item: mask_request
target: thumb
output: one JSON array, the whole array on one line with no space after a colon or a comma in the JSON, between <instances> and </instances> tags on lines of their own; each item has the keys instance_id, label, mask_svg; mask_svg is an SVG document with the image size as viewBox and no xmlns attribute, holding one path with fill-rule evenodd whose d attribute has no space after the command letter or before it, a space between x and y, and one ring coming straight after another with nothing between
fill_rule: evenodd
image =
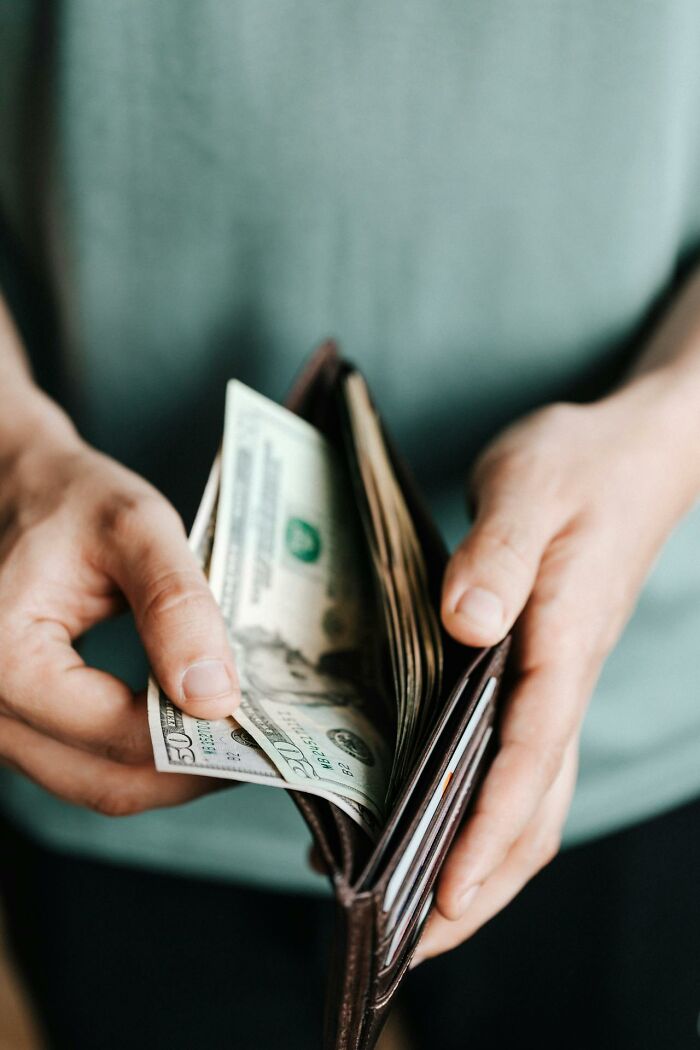
<instances>
[{"instance_id":1,"label":"thumb","mask_svg":"<svg viewBox=\"0 0 700 1050\"><path fill-rule=\"evenodd\" d=\"M240 701L239 684L223 618L204 575L188 545L180 519L171 507L159 497L139 512L139 505L128 510L110 531L111 575L125 595L134 613L137 627L159 685L175 704L195 717L214 719L231 715Z\"/></svg>"},{"instance_id":2,"label":"thumb","mask_svg":"<svg viewBox=\"0 0 700 1050\"><path fill-rule=\"evenodd\" d=\"M469 533L451 557L444 577L441 614L445 628L456 640L468 645L483 646L496 644L507 634L528 600L534 585L545 549L558 528L558 522L550 507L527 491L526 485L520 481L516 492L512 484L499 483L497 474L478 493L476 519Z\"/></svg>"}]
</instances>

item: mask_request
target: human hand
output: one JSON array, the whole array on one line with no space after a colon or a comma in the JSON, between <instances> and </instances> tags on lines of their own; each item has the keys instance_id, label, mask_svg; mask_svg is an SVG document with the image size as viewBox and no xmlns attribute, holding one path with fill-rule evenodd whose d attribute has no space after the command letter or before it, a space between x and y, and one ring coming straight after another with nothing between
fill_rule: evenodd
<instances>
[{"instance_id":1,"label":"human hand","mask_svg":"<svg viewBox=\"0 0 700 1050\"><path fill-rule=\"evenodd\" d=\"M222 617L202 573L188 547L182 523L171 505L148 483L82 442L62 413L48 402L20 446L0 450L0 760L60 797L109 815L122 815L185 801L211 789L208 779L157 773L153 765L145 701L114 676L86 667L72 644L89 628L119 610L126 598L158 681L173 702L195 716L217 718L232 714L240 699L235 668Z\"/></svg>"},{"instance_id":2,"label":"human hand","mask_svg":"<svg viewBox=\"0 0 700 1050\"><path fill-rule=\"evenodd\" d=\"M648 373L604 400L586 406L556 405L538 412L506 431L480 458L471 481L476 511L474 526L449 563L444 582L442 616L447 631L466 645L491 645L501 639L516 621L514 660L515 684L503 711L498 752L477 799L474 812L453 845L438 882L436 905L417 950L414 964L458 945L503 908L556 853L575 784L579 734L585 709L603 663L631 613L646 576L666 537L700 492L700 457L687 454L698 437L688 424L694 412L679 413L677 393L663 373Z\"/></svg>"}]
</instances>

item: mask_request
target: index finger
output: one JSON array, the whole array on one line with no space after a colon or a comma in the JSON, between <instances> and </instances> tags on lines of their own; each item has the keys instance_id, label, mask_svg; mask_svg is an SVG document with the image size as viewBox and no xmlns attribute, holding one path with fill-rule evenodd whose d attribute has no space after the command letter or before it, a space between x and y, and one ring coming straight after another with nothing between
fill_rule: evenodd
<instances>
[{"instance_id":1,"label":"index finger","mask_svg":"<svg viewBox=\"0 0 700 1050\"><path fill-rule=\"evenodd\" d=\"M437 899L438 908L446 918L454 920L461 916L474 892L499 866L529 823L543 797L553 782L563 762L567 745L579 722L581 703L579 679L565 663L553 662L527 672L520 680L511 698L502 724L500 749L479 793L473 814L452 848L441 873Z\"/></svg>"}]
</instances>

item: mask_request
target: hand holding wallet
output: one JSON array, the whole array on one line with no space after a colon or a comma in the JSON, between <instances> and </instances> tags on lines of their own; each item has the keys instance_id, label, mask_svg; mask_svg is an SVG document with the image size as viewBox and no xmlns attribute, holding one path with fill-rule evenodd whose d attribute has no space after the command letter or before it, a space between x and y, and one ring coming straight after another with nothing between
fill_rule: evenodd
<instances>
[{"instance_id":1,"label":"hand holding wallet","mask_svg":"<svg viewBox=\"0 0 700 1050\"><path fill-rule=\"evenodd\" d=\"M240 723L202 723L178 711L151 681L149 688L149 717L158 768L287 787L310 828L330 878L336 899L337 929L328 988L324 1044L327 1050L372 1050L429 913L441 865L493 752L496 702L509 639L490 650L468 649L451 640L439 625L439 598L447 553L400 458L390 444L360 373L327 342L314 354L291 391L285 406L315 431L246 389L229 391L223 464L216 463L190 537L228 622L242 680ZM298 484L290 487L285 455L297 466ZM281 565L277 590L270 585L275 563ZM269 434L257 420L260 413L270 416Z\"/></svg>"}]
</instances>

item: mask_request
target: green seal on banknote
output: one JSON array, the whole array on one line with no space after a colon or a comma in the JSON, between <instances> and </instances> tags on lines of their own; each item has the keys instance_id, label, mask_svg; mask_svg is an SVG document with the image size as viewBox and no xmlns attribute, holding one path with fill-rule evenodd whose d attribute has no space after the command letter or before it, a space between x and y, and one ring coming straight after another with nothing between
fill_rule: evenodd
<instances>
[{"instance_id":1,"label":"green seal on banknote","mask_svg":"<svg viewBox=\"0 0 700 1050\"><path fill-rule=\"evenodd\" d=\"M347 754L361 762L366 766L373 766L375 761L372 751L365 741L357 734L344 727L327 730L327 736L335 746Z\"/></svg>"},{"instance_id":2,"label":"green seal on banknote","mask_svg":"<svg viewBox=\"0 0 700 1050\"><path fill-rule=\"evenodd\" d=\"M290 517L287 523L285 535L285 539L287 550L292 556L305 563L313 563L317 561L321 552L321 540L319 530L313 525L298 517Z\"/></svg>"}]
</instances>

